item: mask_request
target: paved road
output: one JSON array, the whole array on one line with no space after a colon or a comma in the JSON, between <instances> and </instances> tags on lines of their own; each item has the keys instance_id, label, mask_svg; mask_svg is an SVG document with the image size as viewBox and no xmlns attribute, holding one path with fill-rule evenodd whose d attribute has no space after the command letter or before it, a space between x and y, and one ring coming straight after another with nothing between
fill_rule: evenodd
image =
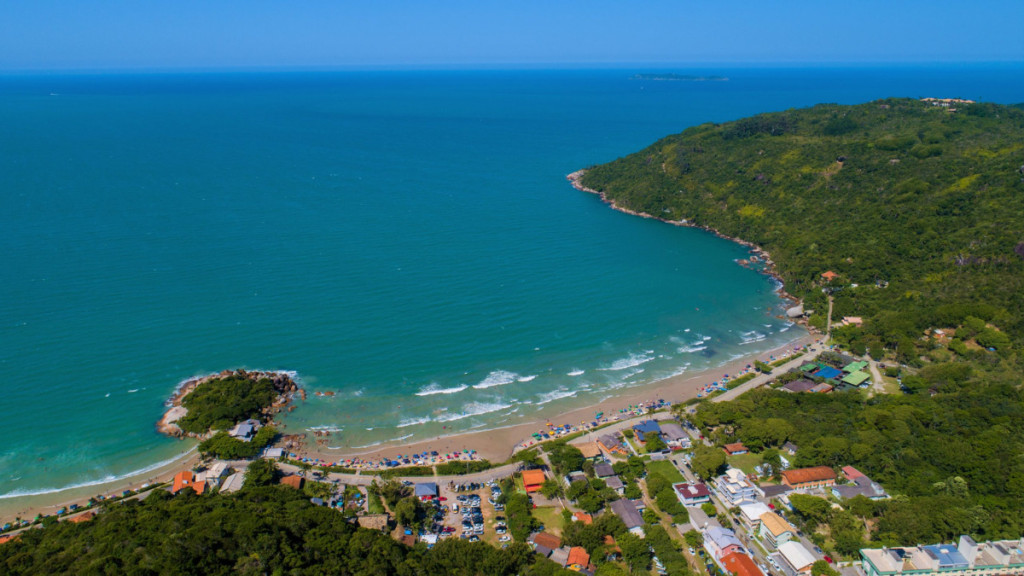
<instances>
[{"instance_id":1,"label":"paved road","mask_svg":"<svg viewBox=\"0 0 1024 576\"><path fill-rule=\"evenodd\" d=\"M808 352L792 359L784 364L773 369L771 374L761 374L733 389L727 391L711 399L712 402L721 402L731 400L748 391L765 384L775 379L777 375L787 372L793 368L797 368L811 360L817 353L816 346Z\"/></svg>"},{"instance_id":2,"label":"paved road","mask_svg":"<svg viewBox=\"0 0 1024 576\"><path fill-rule=\"evenodd\" d=\"M484 483L509 476L520 469L521 463L511 463L484 471L462 475L447 475L394 477L400 481L423 482L427 481L442 484L453 482L462 484L475 482ZM379 475L367 474L328 473L325 477L330 480L337 480L343 484L350 485L369 486L375 480L379 479ZM279 463L278 467L284 472L291 474L298 474L302 470L297 466L285 463Z\"/></svg>"}]
</instances>

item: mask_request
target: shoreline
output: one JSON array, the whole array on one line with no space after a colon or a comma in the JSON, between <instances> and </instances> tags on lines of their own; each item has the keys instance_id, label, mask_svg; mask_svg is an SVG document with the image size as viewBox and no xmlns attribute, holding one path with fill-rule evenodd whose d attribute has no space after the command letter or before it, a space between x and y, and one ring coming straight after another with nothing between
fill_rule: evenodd
<instances>
[{"instance_id":1,"label":"shoreline","mask_svg":"<svg viewBox=\"0 0 1024 576\"><path fill-rule=\"evenodd\" d=\"M392 458L397 454L411 454L435 450L443 454L454 451L474 450L475 459L486 459L494 463L504 462L530 441L532 433L545 428L548 421L557 424L576 424L593 421L595 412L605 412L605 419L609 422L633 416L625 413L622 418L618 418L620 409L662 399L674 404L696 397L701 388L721 379L722 374L739 375L752 360L794 352L817 342L820 336L806 332L778 347L731 361L722 365L690 374L681 374L622 391L603 400L547 416L539 414L527 421L488 429L438 436L408 443L384 444L365 450L340 448L335 450L314 445L296 453L297 457L333 462L355 457L366 462Z\"/></svg>"},{"instance_id":2,"label":"shoreline","mask_svg":"<svg viewBox=\"0 0 1024 576\"><path fill-rule=\"evenodd\" d=\"M495 463L506 461L517 451L535 444L530 435L556 420L559 424L594 421L594 413L605 412L604 422L612 422L633 417L634 413L626 410L663 399L672 405L698 397L699 390L722 378L720 374L741 375L755 359L778 355L790 355L815 343L819 338L803 319L789 319L802 328L802 334L773 349L741 357L693 374L680 374L622 391L595 402L555 414L535 413L528 421L481 430L463 432L410 442L383 443L370 449L344 448L335 449L308 443L296 453L297 457L340 463L348 458L368 462L389 459L399 453L472 451L472 459L486 459ZM169 481L177 471L192 468L201 459L194 447L170 461L155 464L153 470L144 469L121 478L34 495L16 496L0 500L0 520L30 519L39 514L50 514L73 503L80 503L97 494L119 493L123 490L137 489L144 484L137 477L148 475L145 485ZM579 182L586 170L579 170L566 176L572 186L580 191L597 195L614 210L679 226L697 228L746 247L764 262L765 269L758 272L778 281L777 295L798 305L801 301L785 291L783 283L768 252L753 243L726 235L712 228L688 222L667 220L621 207L602 193L584 186ZM203 382L231 371L194 377L182 382L165 404L168 409L156 426L161 433L168 434L176 418L166 421L176 407L180 407L181 399Z\"/></svg>"},{"instance_id":3,"label":"shoreline","mask_svg":"<svg viewBox=\"0 0 1024 576\"><path fill-rule=\"evenodd\" d=\"M583 186L581 180L587 169L581 169L567 175L566 178L576 190L598 196L602 201L614 210L627 214L647 219L651 219L675 226L698 229L712 234L718 237L735 243L750 249L751 253L764 261L765 269L757 272L770 277L778 282L779 286L776 290L780 297L791 302L795 305L802 303L800 299L788 293L785 289L785 283L776 268L776 264L768 251L754 243L740 238L727 235L712 227L696 224L685 219L679 220L669 220L651 215L645 212L638 212L621 206L602 192ZM802 318L789 318L794 322L806 327L806 320Z\"/></svg>"}]
</instances>

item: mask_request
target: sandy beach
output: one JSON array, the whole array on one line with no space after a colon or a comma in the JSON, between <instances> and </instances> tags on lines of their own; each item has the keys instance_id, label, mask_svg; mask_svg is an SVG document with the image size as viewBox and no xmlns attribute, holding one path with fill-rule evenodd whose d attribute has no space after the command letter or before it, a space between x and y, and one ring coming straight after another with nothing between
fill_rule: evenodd
<instances>
[{"instance_id":1,"label":"sandy beach","mask_svg":"<svg viewBox=\"0 0 1024 576\"><path fill-rule=\"evenodd\" d=\"M576 425L593 420L595 413L602 411L610 422L624 408L661 399L673 404L695 398L702 387L722 378L723 374L738 375L756 359L765 360L772 356L778 358L817 341L817 336L806 333L783 346L693 374L683 374L640 387L622 390L620 394L597 403L561 412L556 407L538 413L528 422L484 430L438 437L409 444L381 445L369 451L339 449L334 450L311 446L300 453L300 457L316 458L330 462L353 458L370 461L433 450L443 453L455 451L475 450L475 458L499 462L507 460L519 444L531 440L531 434L545 428L547 423ZM200 458L194 450L171 462L141 474L108 482L39 495L19 497L0 500L0 521L12 521L16 518L31 519L40 514L51 514L73 503L81 505L88 499L97 495L110 496L148 484L170 481L177 471L194 468Z\"/></svg>"},{"instance_id":2,"label":"sandy beach","mask_svg":"<svg viewBox=\"0 0 1024 576\"><path fill-rule=\"evenodd\" d=\"M692 374L683 374L640 387L622 390L620 394L597 403L561 412L556 408L540 412L528 422L485 430L438 437L409 444L382 445L368 451L334 450L312 446L298 456L321 459L330 462L351 458L375 461L400 455L436 451L443 453L459 450L476 450L476 458L499 462L509 459L517 445L530 438L531 434L545 428L547 423L576 425L593 420L595 413L603 411L609 420L621 409L631 405L663 399L674 404L696 397L701 388L721 378L723 374L737 375L756 359L766 360L771 356L779 357L817 341L816 335L806 334L778 348L737 360L715 368Z\"/></svg>"}]
</instances>

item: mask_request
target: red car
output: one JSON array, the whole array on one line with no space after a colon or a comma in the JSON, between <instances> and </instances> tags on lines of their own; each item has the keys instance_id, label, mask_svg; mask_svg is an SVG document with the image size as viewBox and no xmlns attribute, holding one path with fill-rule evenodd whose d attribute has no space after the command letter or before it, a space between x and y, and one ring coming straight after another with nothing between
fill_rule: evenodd
<instances>
[{"instance_id":1,"label":"red car","mask_svg":"<svg viewBox=\"0 0 1024 576\"><path fill-rule=\"evenodd\" d=\"M824 558L827 562L831 564L833 563L833 559L830 556L826 555L825 554Z\"/></svg>"},{"instance_id":2,"label":"red car","mask_svg":"<svg viewBox=\"0 0 1024 576\"><path fill-rule=\"evenodd\" d=\"M448 499L445 497L439 497L439 501L442 502L446 502Z\"/></svg>"}]
</instances>

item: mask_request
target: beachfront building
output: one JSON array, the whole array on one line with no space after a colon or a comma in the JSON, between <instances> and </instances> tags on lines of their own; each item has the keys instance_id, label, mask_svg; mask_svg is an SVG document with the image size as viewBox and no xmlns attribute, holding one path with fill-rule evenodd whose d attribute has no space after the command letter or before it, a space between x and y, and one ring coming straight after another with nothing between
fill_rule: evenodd
<instances>
[{"instance_id":1,"label":"beachfront building","mask_svg":"<svg viewBox=\"0 0 1024 576\"><path fill-rule=\"evenodd\" d=\"M533 469L531 470L524 470L522 473L524 488L527 493L532 493L540 490L545 480L545 476L543 471L539 469Z\"/></svg>"},{"instance_id":2,"label":"beachfront building","mask_svg":"<svg viewBox=\"0 0 1024 576\"><path fill-rule=\"evenodd\" d=\"M620 439L615 434L606 434L599 437L597 444L610 456L616 454L624 456L628 456L629 452Z\"/></svg>"},{"instance_id":3,"label":"beachfront building","mask_svg":"<svg viewBox=\"0 0 1024 576\"><path fill-rule=\"evenodd\" d=\"M860 551L862 570L868 576L893 576L904 574L919 576L967 576L1024 575L1024 539L985 542L977 543L969 536L963 535L956 546L943 544L898 548L864 549Z\"/></svg>"},{"instance_id":4,"label":"beachfront building","mask_svg":"<svg viewBox=\"0 0 1024 576\"><path fill-rule=\"evenodd\" d=\"M764 576L764 574L758 567L752 558L746 554L736 553L732 553L724 556L719 562L726 573L738 576Z\"/></svg>"},{"instance_id":5,"label":"beachfront building","mask_svg":"<svg viewBox=\"0 0 1024 576\"><path fill-rule=\"evenodd\" d=\"M829 487L835 485L836 475L832 468L825 466L819 466L817 467L805 468L783 471L781 474L783 483L795 490L806 489L818 487Z\"/></svg>"},{"instance_id":6,"label":"beachfront building","mask_svg":"<svg viewBox=\"0 0 1024 576\"><path fill-rule=\"evenodd\" d=\"M729 467L724 475L715 478L714 490L729 508L756 501L760 492L757 486L748 480L743 471Z\"/></svg>"},{"instance_id":7,"label":"beachfront building","mask_svg":"<svg viewBox=\"0 0 1024 576\"><path fill-rule=\"evenodd\" d=\"M673 485L673 489L681 504L688 507L697 507L704 503L710 502L710 491L706 485L702 483L696 483L692 484L686 483L678 483Z\"/></svg>"},{"instance_id":8,"label":"beachfront building","mask_svg":"<svg viewBox=\"0 0 1024 576\"><path fill-rule=\"evenodd\" d=\"M230 437L246 442L250 442L262 425L258 420L253 419L249 419L237 424L228 431Z\"/></svg>"},{"instance_id":9,"label":"beachfront building","mask_svg":"<svg viewBox=\"0 0 1024 576\"><path fill-rule=\"evenodd\" d=\"M629 531L638 536L643 537L645 534L643 527L644 523L641 515L635 504L630 499L621 499L610 502L609 507L623 522Z\"/></svg>"},{"instance_id":10,"label":"beachfront building","mask_svg":"<svg viewBox=\"0 0 1024 576\"><path fill-rule=\"evenodd\" d=\"M796 537L797 533L797 529L780 516L773 511L769 511L761 516L761 523L758 532L758 537L773 548L777 548L780 545Z\"/></svg>"},{"instance_id":11,"label":"beachfront building","mask_svg":"<svg viewBox=\"0 0 1024 576\"><path fill-rule=\"evenodd\" d=\"M691 444L689 436L684 430L680 424L670 421L660 423L661 433L667 445L671 447L688 448Z\"/></svg>"},{"instance_id":12,"label":"beachfront building","mask_svg":"<svg viewBox=\"0 0 1024 576\"><path fill-rule=\"evenodd\" d=\"M721 559L730 554L735 553L745 554L746 552L742 544L733 531L716 525L708 528L704 533L704 546L708 553L717 561L721 561Z\"/></svg>"},{"instance_id":13,"label":"beachfront building","mask_svg":"<svg viewBox=\"0 0 1024 576\"><path fill-rule=\"evenodd\" d=\"M796 541L788 541L778 546L779 554L786 565L796 574L810 574L812 566L816 559L803 545Z\"/></svg>"},{"instance_id":14,"label":"beachfront building","mask_svg":"<svg viewBox=\"0 0 1024 576\"><path fill-rule=\"evenodd\" d=\"M436 499L439 494L437 483L429 482L431 483L419 483L414 485L414 493L416 497L422 501L430 501Z\"/></svg>"},{"instance_id":15,"label":"beachfront building","mask_svg":"<svg viewBox=\"0 0 1024 576\"><path fill-rule=\"evenodd\" d=\"M174 477L171 490L171 494L176 494L186 487L193 485L195 478L193 472L186 470L178 472Z\"/></svg>"},{"instance_id":16,"label":"beachfront building","mask_svg":"<svg viewBox=\"0 0 1024 576\"><path fill-rule=\"evenodd\" d=\"M642 421L636 424L632 427L636 440L642 445L646 442L645 438L648 433L654 433L661 434L661 429L657 421L651 420L645 420L647 421Z\"/></svg>"},{"instance_id":17,"label":"beachfront building","mask_svg":"<svg viewBox=\"0 0 1024 576\"><path fill-rule=\"evenodd\" d=\"M593 461L598 459L602 456L600 447L597 442L587 442L582 444L577 445L576 448L579 449L585 460L591 460Z\"/></svg>"}]
</instances>

